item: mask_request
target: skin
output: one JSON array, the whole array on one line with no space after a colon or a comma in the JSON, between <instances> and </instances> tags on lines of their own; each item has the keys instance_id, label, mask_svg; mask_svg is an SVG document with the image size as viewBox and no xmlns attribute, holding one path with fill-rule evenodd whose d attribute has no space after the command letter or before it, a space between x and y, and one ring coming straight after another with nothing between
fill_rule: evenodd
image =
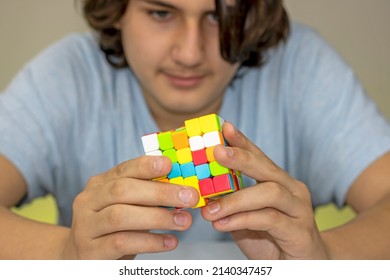
<instances>
[{"instance_id":1,"label":"skin","mask_svg":"<svg viewBox=\"0 0 390 280\"><path fill-rule=\"evenodd\" d=\"M347 196L347 202L357 213L357 217L346 225L324 232L319 232L315 223L311 202L309 190L303 183L291 177L276 165L257 147L232 125L228 123L223 126L224 135L231 147L220 146L215 148L215 158L224 166L238 170L257 180L257 184L251 187L221 198L215 202L206 206L202 210L202 216L213 224L214 229L225 232L231 232L238 245L248 258L256 259L390 259L388 234L390 227L389 217L390 213L390 206L389 175L387 171L390 165L390 153L386 153L372 164L358 177L349 190Z\"/></svg>"},{"instance_id":2,"label":"skin","mask_svg":"<svg viewBox=\"0 0 390 280\"><path fill-rule=\"evenodd\" d=\"M118 26L122 31L124 50L129 63L139 79L146 100L159 126L163 131L176 128L182 125L186 119L213 112L219 112L225 89L235 74L239 65L231 65L222 59L219 52L218 31L218 25L214 15L215 10L214 1L207 0L195 1L159 1L131 0L126 12Z\"/></svg>"},{"instance_id":3,"label":"skin","mask_svg":"<svg viewBox=\"0 0 390 280\"><path fill-rule=\"evenodd\" d=\"M343 226L324 232L319 232L315 223L309 190L303 183L291 177L274 163L266 155L229 122L223 125L223 134L231 147L215 147L215 157L224 166L238 170L256 180L256 185L223 197L201 209L202 217L211 222L215 229L222 232L231 232L234 239L248 258L265 259L390 258L388 233L390 229L390 175L387 171L390 165L390 152L384 155L368 167L356 180L348 191L347 201L358 213L354 220ZM30 221L12 213L8 208L18 203L27 192L27 186L21 174L9 160L0 155L0 192L0 242L2 246L0 258L35 259L132 259L136 254L170 251L177 247L178 241L174 235L152 234L150 229L186 230L192 225L192 216L185 209L195 205L199 199L197 191L193 188L156 182L150 180L170 173L171 164L169 158L144 156L124 162L102 174L91 177L84 189L74 200L72 226L68 228ZM158 3L144 0L132 0L123 19L115 26L122 30L126 55L140 81L145 98L160 128L166 130L177 127L186 119L203 114L218 112L224 91L239 66L227 64L219 55L217 37L217 27L212 17L214 5L212 0L183 1L177 0L165 0ZM172 211L158 206L173 206L183 209Z\"/></svg>"}]
</instances>

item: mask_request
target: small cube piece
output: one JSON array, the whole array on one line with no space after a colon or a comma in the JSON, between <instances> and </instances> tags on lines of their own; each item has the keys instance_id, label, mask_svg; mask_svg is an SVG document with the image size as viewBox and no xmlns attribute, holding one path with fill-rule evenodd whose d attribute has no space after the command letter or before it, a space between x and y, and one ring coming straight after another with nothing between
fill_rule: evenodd
<instances>
[{"instance_id":1,"label":"small cube piece","mask_svg":"<svg viewBox=\"0 0 390 280\"><path fill-rule=\"evenodd\" d=\"M180 185L183 185L184 183L184 178L182 177L176 177L171 179L170 178L169 183Z\"/></svg>"},{"instance_id":2,"label":"small cube piece","mask_svg":"<svg viewBox=\"0 0 390 280\"><path fill-rule=\"evenodd\" d=\"M195 151L200 150L205 148L205 146L204 141L202 136L198 135L197 136L193 136L189 138L189 142L190 148L191 151Z\"/></svg>"},{"instance_id":3,"label":"small cube piece","mask_svg":"<svg viewBox=\"0 0 390 280\"><path fill-rule=\"evenodd\" d=\"M232 192L235 190L234 182L231 174L224 174L222 175L216 176L213 178L213 182L215 193L218 193L219 195Z\"/></svg>"},{"instance_id":4,"label":"small cube piece","mask_svg":"<svg viewBox=\"0 0 390 280\"><path fill-rule=\"evenodd\" d=\"M172 133L172 139L174 147L177 150L189 147L189 142L186 129L183 127L184 128L180 128L173 132Z\"/></svg>"},{"instance_id":5,"label":"small cube piece","mask_svg":"<svg viewBox=\"0 0 390 280\"><path fill-rule=\"evenodd\" d=\"M155 151L147 152L146 155L153 156L162 156L162 151L160 150L153 150Z\"/></svg>"},{"instance_id":6,"label":"small cube piece","mask_svg":"<svg viewBox=\"0 0 390 280\"><path fill-rule=\"evenodd\" d=\"M177 163L173 163L172 166L171 172L166 176L170 179L181 176L182 175L181 172L180 165Z\"/></svg>"},{"instance_id":7,"label":"small cube piece","mask_svg":"<svg viewBox=\"0 0 390 280\"><path fill-rule=\"evenodd\" d=\"M210 162L209 167L210 167L210 171L212 176L216 176L229 173L229 169L221 165L216 161L212 161L214 162Z\"/></svg>"},{"instance_id":8,"label":"small cube piece","mask_svg":"<svg viewBox=\"0 0 390 280\"><path fill-rule=\"evenodd\" d=\"M164 151L165 150L171 149L173 148L172 133L173 132L169 131L167 132L162 132L157 135L160 148L160 149Z\"/></svg>"},{"instance_id":9,"label":"small cube piece","mask_svg":"<svg viewBox=\"0 0 390 280\"><path fill-rule=\"evenodd\" d=\"M198 191L199 195L199 200L197 204L194 208L202 207L206 205L207 203L207 199L202 196L201 197L199 186L199 181L197 177L195 176L190 176L192 177L184 178L184 185L193 187Z\"/></svg>"},{"instance_id":10,"label":"small cube piece","mask_svg":"<svg viewBox=\"0 0 390 280\"><path fill-rule=\"evenodd\" d=\"M209 178L211 175L209 165L206 163L201 165L195 166L195 170L196 174L199 179L199 180Z\"/></svg>"},{"instance_id":11,"label":"small cube piece","mask_svg":"<svg viewBox=\"0 0 390 280\"><path fill-rule=\"evenodd\" d=\"M193 161L195 166L204 164L208 162L207 157L206 150L204 149L200 149L202 150L192 151L192 155Z\"/></svg>"},{"instance_id":12,"label":"small cube piece","mask_svg":"<svg viewBox=\"0 0 390 280\"><path fill-rule=\"evenodd\" d=\"M188 137L196 136L198 135L202 135L202 133L200 125L199 118L196 118L188 120L185 121L185 125L187 132Z\"/></svg>"},{"instance_id":13,"label":"small cube piece","mask_svg":"<svg viewBox=\"0 0 390 280\"><path fill-rule=\"evenodd\" d=\"M146 153L154 151L159 150L159 144L158 140L157 133L153 133L151 134L145 135L141 138L145 153Z\"/></svg>"},{"instance_id":14,"label":"small cube piece","mask_svg":"<svg viewBox=\"0 0 390 280\"><path fill-rule=\"evenodd\" d=\"M203 197L206 197L210 195L214 194L214 188L213 183L211 178L207 178L205 179L199 180L199 186L200 192Z\"/></svg>"},{"instance_id":15,"label":"small cube piece","mask_svg":"<svg viewBox=\"0 0 390 280\"><path fill-rule=\"evenodd\" d=\"M193 161L192 160L192 154L190 148L186 148L178 150L177 149L176 155L179 163L182 164Z\"/></svg>"},{"instance_id":16,"label":"small cube piece","mask_svg":"<svg viewBox=\"0 0 390 280\"><path fill-rule=\"evenodd\" d=\"M208 162L212 162L217 160L215 158L214 155L214 148L216 147L210 147L206 148L206 154Z\"/></svg>"},{"instance_id":17,"label":"small cube piece","mask_svg":"<svg viewBox=\"0 0 390 280\"><path fill-rule=\"evenodd\" d=\"M163 155L169 157L172 163L176 163L178 161L176 153L176 150L174 149L167 149L169 150L165 150L162 154Z\"/></svg>"},{"instance_id":18,"label":"small cube piece","mask_svg":"<svg viewBox=\"0 0 390 280\"><path fill-rule=\"evenodd\" d=\"M222 131L222 126L223 122L224 122L222 118L215 114L210 114L208 115L207 115L199 117L200 126L203 133L206 133L214 131Z\"/></svg>"},{"instance_id":19,"label":"small cube piece","mask_svg":"<svg viewBox=\"0 0 390 280\"><path fill-rule=\"evenodd\" d=\"M180 165L181 173L183 177L184 178L185 178L197 175L196 174L195 169L193 162L189 162Z\"/></svg>"},{"instance_id":20,"label":"small cube piece","mask_svg":"<svg viewBox=\"0 0 390 280\"><path fill-rule=\"evenodd\" d=\"M203 139L204 145L206 148L215 146L220 144L224 144L224 141L222 133L219 131L214 131L206 133L203 135Z\"/></svg>"}]
</instances>

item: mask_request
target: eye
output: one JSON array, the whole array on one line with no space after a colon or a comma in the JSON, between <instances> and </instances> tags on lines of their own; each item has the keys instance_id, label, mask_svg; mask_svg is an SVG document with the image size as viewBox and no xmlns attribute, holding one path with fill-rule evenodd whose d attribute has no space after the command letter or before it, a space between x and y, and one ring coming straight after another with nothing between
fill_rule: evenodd
<instances>
[{"instance_id":1,"label":"eye","mask_svg":"<svg viewBox=\"0 0 390 280\"><path fill-rule=\"evenodd\" d=\"M218 16L216 12L210 12L208 13L207 14L207 19L211 24L218 25L219 21L218 23Z\"/></svg>"},{"instance_id":2,"label":"eye","mask_svg":"<svg viewBox=\"0 0 390 280\"><path fill-rule=\"evenodd\" d=\"M165 21L169 19L172 15L169 11L161 10L151 10L153 11L149 11L149 13L151 16L159 21Z\"/></svg>"}]
</instances>

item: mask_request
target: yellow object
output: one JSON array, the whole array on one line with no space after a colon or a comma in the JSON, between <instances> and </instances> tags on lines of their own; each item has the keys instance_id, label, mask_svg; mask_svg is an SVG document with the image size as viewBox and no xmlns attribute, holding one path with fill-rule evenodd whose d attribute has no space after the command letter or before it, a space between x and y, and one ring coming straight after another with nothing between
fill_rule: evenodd
<instances>
[{"instance_id":1,"label":"yellow object","mask_svg":"<svg viewBox=\"0 0 390 280\"><path fill-rule=\"evenodd\" d=\"M198 135L202 135L202 133L200 125L199 118L196 118L188 120L185 121L185 125L187 132L188 137L196 136Z\"/></svg>"},{"instance_id":2,"label":"yellow object","mask_svg":"<svg viewBox=\"0 0 390 280\"><path fill-rule=\"evenodd\" d=\"M208 200L201 196L199 187L198 182L199 181L197 177L198 176L192 176L184 179L184 185L193 187L198 191L200 199L195 207L196 208L205 206Z\"/></svg>"},{"instance_id":3,"label":"yellow object","mask_svg":"<svg viewBox=\"0 0 390 280\"><path fill-rule=\"evenodd\" d=\"M35 199L30 203L18 208L14 207L12 209L13 212L30 219L46 223L53 224L57 224L58 217L58 213L57 206L55 200L52 195L47 195L47 196L40 198Z\"/></svg>"},{"instance_id":4,"label":"yellow object","mask_svg":"<svg viewBox=\"0 0 390 280\"><path fill-rule=\"evenodd\" d=\"M355 213L350 207L346 207L339 209L333 204L329 204L315 208L315 217L319 230L322 231L336 227L341 225L349 221L355 217Z\"/></svg>"},{"instance_id":5,"label":"yellow object","mask_svg":"<svg viewBox=\"0 0 390 280\"><path fill-rule=\"evenodd\" d=\"M189 147L189 145L187 133L185 128L181 128L173 132L172 133L172 139L174 146L175 149L177 150Z\"/></svg>"},{"instance_id":6,"label":"yellow object","mask_svg":"<svg viewBox=\"0 0 390 280\"><path fill-rule=\"evenodd\" d=\"M192 154L190 148L186 148L178 150L176 152L177 159L180 164L189 163L187 162L192 162Z\"/></svg>"},{"instance_id":7,"label":"yellow object","mask_svg":"<svg viewBox=\"0 0 390 280\"><path fill-rule=\"evenodd\" d=\"M222 131L221 124L221 122L223 122L219 116L215 114L211 114L207 115L199 117L199 121L201 129L203 133L206 133L214 131Z\"/></svg>"}]
</instances>

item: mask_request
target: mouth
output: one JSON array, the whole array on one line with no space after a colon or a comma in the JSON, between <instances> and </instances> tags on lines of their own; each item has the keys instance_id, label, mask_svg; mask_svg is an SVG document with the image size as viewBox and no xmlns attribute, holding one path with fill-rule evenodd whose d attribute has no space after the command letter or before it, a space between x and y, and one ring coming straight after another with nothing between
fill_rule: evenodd
<instances>
[{"instance_id":1,"label":"mouth","mask_svg":"<svg viewBox=\"0 0 390 280\"><path fill-rule=\"evenodd\" d=\"M164 73L166 77L172 86L179 88L186 88L188 89L196 87L200 85L205 78L205 75L184 75L178 74Z\"/></svg>"}]
</instances>

